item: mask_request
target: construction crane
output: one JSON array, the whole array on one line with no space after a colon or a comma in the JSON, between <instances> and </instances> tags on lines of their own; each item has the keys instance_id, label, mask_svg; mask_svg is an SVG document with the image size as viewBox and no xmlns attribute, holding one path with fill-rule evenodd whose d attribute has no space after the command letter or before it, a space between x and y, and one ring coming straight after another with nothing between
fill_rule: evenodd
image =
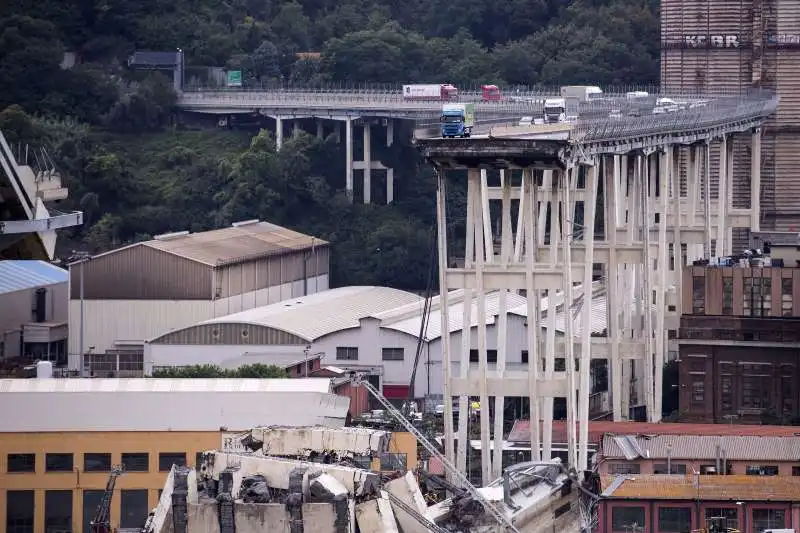
<instances>
[{"instance_id":1,"label":"construction crane","mask_svg":"<svg viewBox=\"0 0 800 533\"><path fill-rule=\"evenodd\" d=\"M486 499L468 479L465 475L461 472L408 420L376 389L372 386L366 378L366 374L358 373L354 377L355 384L364 387L382 406L390 414L410 433L414 435L420 444L433 456L437 457L447 471L474 500L480 503L488 514L508 533L520 533L510 520L492 503Z\"/></svg>"},{"instance_id":2,"label":"construction crane","mask_svg":"<svg viewBox=\"0 0 800 533\"><path fill-rule=\"evenodd\" d=\"M94 518L90 523L90 533L111 533L110 514L111 503L117 478L124 472L121 466L114 466L111 470L104 493L103 493L101 501L96 510Z\"/></svg>"}]
</instances>

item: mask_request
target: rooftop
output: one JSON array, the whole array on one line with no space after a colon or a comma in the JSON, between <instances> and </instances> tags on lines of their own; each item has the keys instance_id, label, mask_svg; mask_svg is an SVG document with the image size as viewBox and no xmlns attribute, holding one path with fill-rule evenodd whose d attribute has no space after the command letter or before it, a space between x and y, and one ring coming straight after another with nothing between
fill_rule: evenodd
<instances>
[{"instance_id":1,"label":"rooftop","mask_svg":"<svg viewBox=\"0 0 800 533\"><path fill-rule=\"evenodd\" d=\"M48 379L0 379L0 394L29 393L104 393L126 392L133 393L164 392L174 393L195 392L265 392L278 393L309 392L330 393L330 379L322 378L270 379L232 378L204 379L186 378L82 378Z\"/></svg>"},{"instance_id":2,"label":"rooftop","mask_svg":"<svg viewBox=\"0 0 800 533\"><path fill-rule=\"evenodd\" d=\"M780 436L787 437L800 436L800 427L790 426L712 424L664 423L658 423L598 421L591 421L589 425L589 442L600 443L606 434L623 435L700 435L719 436L730 435L753 436ZM530 424L528 420L516 420L507 440L511 442L530 443ZM566 442L566 421L553 421L553 442Z\"/></svg>"},{"instance_id":3,"label":"rooftop","mask_svg":"<svg viewBox=\"0 0 800 533\"><path fill-rule=\"evenodd\" d=\"M788 436L783 437L730 435L718 436L696 435L666 435L646 436L624 435L605 435L602 442L602 455L606 458L617 458L631 460L642 458L655 459L666 459L669 455L673 459L684 459L715 460L717 456L717 445L728 460L796 461L800 456L800 437Z\"/></svg>"},{"instance_id":4,"label":"rooftop","mask_svg":"<svg viewBox=\"0 0 800 533\"><path fill-rule=\"evenodd\" d=\"M220 431L222 427L230 431L243 431L259 425L343 426L351 400L333 393L331 380L322 378L278 379L178 379L156 378L120 379L49 379L0 379L0 433L115 431Z\"/></svg>"},{"instance_id":5,"label":"rooftop","mask_svg":"<svg viewBox=\"0 0 800 533\"><path fill-rule=\"evenodd\" d=\"M260 257L309 249L318 246L328 245L327 241L310 236L267 222L252 220L233 224L231 227L197 233L179 232L156 236L153 240L138 243L97 255L96 258L135 246L145 246L210 266L221 266L238 263Z\"/></svg>"},{"instance_id":6,"label":"rooftop","mask_svg":"<svg viewBox=\"0 0 800 533\"><path fill-rule=\"evenodd\" d=\"M800 501L800 477L730 475L732 476L698 475L669 475L601 476L601 495L606 498L648 500L654 499L679 500L785 502Z\"/></svg>"},{"instance_id":7,"label":"rooftop","mask_svg":"<svg viewBox=\"0 0 800 533\"><path fill-rule=\"evenodd\" d=\"M67 271L44 261L34 260L6 260L0 262L0 294L9 293L44 286L67 282L69 275Z\"/></svg>"},{"instance_id":8,"label":"rooftop","mask_svg":"<svg viewBox=\"0 0 800 533\"><path fill-rule=\"evenodd\" d=\"M337 288L252 309L202 322L202 324L227 323L245 323L263 326L283 331L300 337L309 342L334 332L358 327L361 319L375 316L383 312L421 300L419 296L412 293L386 287L364 286L353 286Z\"/></svg>"}]
</instances>

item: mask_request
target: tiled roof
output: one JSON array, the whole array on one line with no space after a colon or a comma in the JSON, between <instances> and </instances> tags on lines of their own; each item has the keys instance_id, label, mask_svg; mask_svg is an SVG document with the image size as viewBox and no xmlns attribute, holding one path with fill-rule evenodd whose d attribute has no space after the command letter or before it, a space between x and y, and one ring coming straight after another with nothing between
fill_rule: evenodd
<instances>
[{"instance_id":1,"label":"tiled roof","mask_svg":"<svg viewBox=\"0 0 800 533\"><path fill-rule=\"evenodd\" d=\"M782 502L800 502L800 477L782 476L741 476L690 475L641 475L601 476L601 490L603 497L614 499L627 499L650 500L654 499L673 500L735 501Z\"/></svg>"},{"instance_id":2,"label":"tiled roof","mask_svg":"<svg viewBox=\"0 0 800 533\"><path fill-rule=\"evenodd\" d=\"M731 435L754 436L782 436L787 437L800 436L800 427L788 426L709 424L661 423L594 421L589 423L589 441L593 443L600 443L605 434L624 435L703 435L716 436ZM507 440L514 442L529 442L530 436L529 420L516 420ZM566 421L553 421L553 442L566 442Z\"/></svg>"},{"instance_id":3,"label":"tiled roof","mask_svg":"<svg viewBox=\"0 0 800 533\"><path fill-rule=\"evenodd\" d=\"M607 434L603 437L601 451L605 458L624 458L630 460L645 457L652 459L666 458L670 456L674 459L714 460L717 456L717 446L731 460L793 461L800 460L800 437L791 437L727 435L723 436L689 435L624 436Z\"/></svg>"},{"instance_id":4,"label":"tiled roof","mask_svg":"<svg viewBox=\"0 0 800 533\"><path fill-rule=\"evenodd\" d=\"M0 294L67 282L69 274L66 270L43 261L35 260L6 260L0 262Z\"/></svg>"}]
</instances>

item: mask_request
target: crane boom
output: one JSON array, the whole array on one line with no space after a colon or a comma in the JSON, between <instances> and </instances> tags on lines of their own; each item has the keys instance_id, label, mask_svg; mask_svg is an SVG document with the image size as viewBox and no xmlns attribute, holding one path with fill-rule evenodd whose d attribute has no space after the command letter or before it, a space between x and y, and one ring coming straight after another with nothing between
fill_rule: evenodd
<instances>
[{"instance_id":1,"label":"crane boom","mask_svg":"<svg viewBox=\"0 0 800 533\"><path fill-rule=\"evenodd\" d=\"M123 471L120 466L114 466L111 470L101 501L96 510L94 518L90 523L90 529L92 533L111 533L110 516L110 508L116 481Z\"/></svg>"},{"instance_id":2,"label":"crane boom","mask_svg":"<svg viewBox=\"0 0 800 533\"><path fill-rule=\"evenodd\" d=\"M375 388L369 383L364 374L355 374L355 384L362 386L401 424L406 428L431 455L436 457L441 461L444 468L459 482L466 492L482 505L485 510L495 519L498 524L511 533L520 533L510 520L491 502L487 500L467 478L464 474L460 471L409 421Z\"/></svg>"}]
</instances>

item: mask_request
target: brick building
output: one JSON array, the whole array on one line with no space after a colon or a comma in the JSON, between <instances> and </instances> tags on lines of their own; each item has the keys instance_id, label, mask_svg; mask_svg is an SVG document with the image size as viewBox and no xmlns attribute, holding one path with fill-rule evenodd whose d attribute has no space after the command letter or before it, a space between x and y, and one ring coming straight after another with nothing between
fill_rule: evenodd
<instances>
[{"instance_id":1,"label":"brick building","mask_svg":"<svg viewBox=\"0 0 800 533\"><path fill-rule=\"evenodd\" d=\"M778 267L724 267L690 266L684 268L682 288L682 311L679 336L679 412L683 421L712 422L729 422L735 419L745 423L790 423L800 416L800 285L800 268Z\"/></svg>"},{"instance_id":2,"label":"brick building","mask_svg":"<svg viewBox=\"0 0 800 533\"><path fill-rule=\"evenodd\" d=\"M745 533L761 533L768 529L799 528L800 521L800 477L791 477L648 475L627 476L622 475L601 477L602 498L599 505L598 533L661 533L686 532L706 527L708 518L723 516L729 520L727 525Z\"/></svg>"}]
</instances>

